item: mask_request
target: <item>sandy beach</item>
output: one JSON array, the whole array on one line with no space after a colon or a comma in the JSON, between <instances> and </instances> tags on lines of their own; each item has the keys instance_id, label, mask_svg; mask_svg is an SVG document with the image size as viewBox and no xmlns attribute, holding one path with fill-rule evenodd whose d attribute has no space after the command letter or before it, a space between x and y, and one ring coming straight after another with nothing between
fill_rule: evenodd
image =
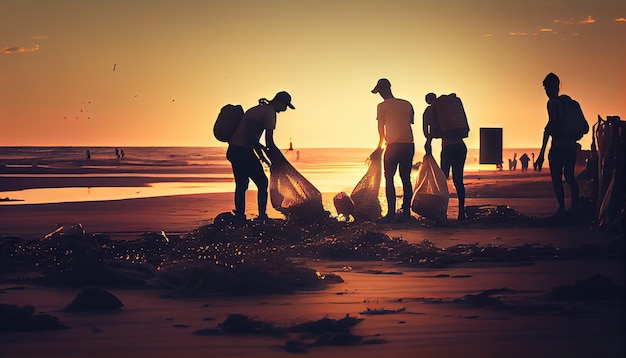
<instances>
[{"instance_id":1,"label":"sandy beach","mask_svg":"<svg viewBox=\"0 0 626 358\"><path fill-rule=\"evenodd\" d=\"M36 307L35 313L56 316L66 329L38 331L7 330L0 333L0 357L107 357L111 356L194 357L286 357L299 354L307 356L400 357L622 357L626 355L623 237L598 228L591 223L554 223L547 218L557 209L547 173L493 172L467 174L467 206L484 207L483 216L466 222L456 222L456 202L452 185L447 225L438 226L416 219L401 224L345 223L335 226L305 228L312 238L320 236L339 240L354 233L385 235L388 244L435 248L439 259L457 260L453 263L427 266L373 256L299 257L298 263L330 277L339 276L342 280L319 289L274 294L262 293L242 295L223 292L182 297L162 288L102 287L123 301L123 307L110 312L69 312L64 310L84 287L42 285L26 279L29 275L3 266L0 284L0 303ZM28 205L0 205L0 241L16 237L29 241L40 240L60 224L74 225L80 222L88 235L101 234L115 240L135 241L145 233L158 232L177 238L203 227L210 231L218 214L232 210L232 193L219 193L93 202ZM225 321L234 313L281 328L331 318L335 323L349 316L356 320L348 335L324 332L322 336L286 331L226 332ZM276 219L265 232L256 224L249 224L251 233L278 233L295 228L282 225L281 214L271 209L269 216ZM481 254L490 250L519 254L515 260L500 256L487 260ZM324 207L334 216L333 193L324 193ZM509 209L500 217L488 210L507 205ZM26 184L17 177L3 183L14 187ZM53 185L76 185L70 177ZM248 203L254 203L254 191L248 193ZM251 208L248 216L251 220L257 215ZM602 295L606 288L617 295ZM594 277L604 279L599 287Z\"/></svg>"}]
</instances>

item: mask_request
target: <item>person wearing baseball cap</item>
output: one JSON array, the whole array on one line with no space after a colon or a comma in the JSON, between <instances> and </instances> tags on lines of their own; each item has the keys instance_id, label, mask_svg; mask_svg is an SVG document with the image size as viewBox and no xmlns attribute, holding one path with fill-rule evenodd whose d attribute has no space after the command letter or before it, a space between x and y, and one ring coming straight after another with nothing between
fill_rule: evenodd
<instances>
[{"instance_id":1,"label":"person wearing baseball cap","mask_svg":"<svg viewBox=\"0 0 626 358\"><path fill-rule=\"evenodd\" d=\"M414 152L414 143L411 125L414 123L414 109L410 102L403 99L395 98L392 93L390 80L384 78L380 78L371 92L377 93L383 98L383 102L379 103L377 107L377 115L379 138L377 150L381 150L384 143L385 147L383 164L386 187L385 191L388 210L382 221L387 222L400 222L405 221L411 217L410 208L413 190L410 177ZM403 189L403 196L401 208L396 216L396 194L394 182L395 171L399 171Z\"/></svg>"},{"instance_id":2,"label":"person wearing baseball cap","mask_svg":"<svg viewBox=\"0 0 626 358\"><path fill-rule=\"evenodd\" d=\"M235 180L235 193L234 197L235 207L234 213L236 222L242 222L246 220L246 209L245 198L250 178L258 188L257 198L258 212L258 219L263 220L268 219L266 211L268 196L269 181L261 163L271 164L266 156L266 152L279 151L274 141L273 135L277 121L277 113L284 112L288 108L295 110L290 93L283 91L279 91L270 102L264 98L259 99L259 104L247 110L240 121L236 130L230 140L226 155L231 164ZM265 145L260 143L260 139L264 132Z\"/></svg>"}]
</instances>

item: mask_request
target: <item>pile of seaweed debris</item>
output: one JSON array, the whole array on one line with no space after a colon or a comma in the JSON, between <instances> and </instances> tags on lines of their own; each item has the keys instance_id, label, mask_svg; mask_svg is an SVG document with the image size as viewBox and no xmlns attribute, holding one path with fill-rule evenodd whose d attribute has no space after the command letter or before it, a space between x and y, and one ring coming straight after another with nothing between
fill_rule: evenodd
<instances>
[{"instance_id":1,"label":"pile of seaweed debris","mask_svg":"<svg viewBox=\"0 0 626 358\"><path fill-rule=\"evenodd\" d=\"M236 222L230 213L219 214L213 222L183 235L168 235L164 232L147 233L137 240L114 240L104 235L87 233L80 224L67 228L60 228L40 240L26 240L10 237L0 239L0 279L52 286L81 287L92 285L107 287L139 287L167 289L180 296L199 296L218 293L231 294L287 293L292 291L322 289L333 283L342 282L341 277L309 267L317 260L338 261L389 261L412 267L442 267L475 262L520 262L608 256L624 256L624 241L619 239L613 245L572 248L561 248L528 244L518 246L463 244L442 248L427 240L416 244L381 233L376 222L341 222L331 218L310 224L295 223L287 220L272 220Z\"/></svg>"}]
</instances>

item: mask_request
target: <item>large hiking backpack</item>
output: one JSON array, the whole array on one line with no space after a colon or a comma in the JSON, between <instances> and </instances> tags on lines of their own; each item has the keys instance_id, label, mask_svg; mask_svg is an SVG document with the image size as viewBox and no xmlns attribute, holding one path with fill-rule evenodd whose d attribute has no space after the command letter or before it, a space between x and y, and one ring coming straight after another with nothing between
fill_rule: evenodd
<instances>
[{"instance_id":1,"label":"large hiking backpack","mask_svg":"<svg viewBox=\"0 0 626 358\"><path fill-rule=\"evenodd\" d=\"M469 127L465 111L461 99L457 97L455 93L447 95L442 95L437 98L433 104L434 117L431 127L431 134L433 138L464 138L468 137L469 131Z\"/></svg>"},{"instance_id":2,"label":"large hiking backpack","mask_svg":"<svg viewBox=\"0 0 626 358\"><path fill-rule=\"evenodd\" d=\"M559 100L562 105L562 115L563 113L561 124L559 131L566 136L579 141L583 136L589 132L589 126L587 121L578 102L566 95L559 95Z\"/></svg>"},{"instance_id":3,"label":"large hiking backpack","mask_svg":"<svg viewBox=\"0 0 626 358\"><path fill-rule=\"evenodd\" d=\"M215 138L222 142L228 142L236 130L244 114L243 106L239 105L228 104L222 107L214 124L213 131Z\"/></svg>"}]
</instances>

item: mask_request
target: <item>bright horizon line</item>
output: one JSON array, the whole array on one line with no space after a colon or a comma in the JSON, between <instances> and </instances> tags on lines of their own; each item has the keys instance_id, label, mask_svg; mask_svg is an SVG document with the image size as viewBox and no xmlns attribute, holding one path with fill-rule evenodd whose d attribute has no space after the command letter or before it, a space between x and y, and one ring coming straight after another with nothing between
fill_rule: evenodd
<instances>
[{"instance_id":1,"label":"bright horizon line","mask_svg":"<svg viewBox=\"0 0 626 358\"><path fill-rule=\"evenodd\" d=\"M0 148L60 148L64 147L69 148L218 148L222 147L226 150L227 145L222 146L216 145L203 146L191 145L186 146L182 145L95 145L91 146L77 145L18 145L10 145L4 146L0 145ZM373 150L377 148L373 147L298 147L293 149L295 151L303 149L352 149ZM522 147L503 147L502 150L513 149L540 149L540 146L534 147L520 146ZM468 146L467 150L478 150L481 148ZM415 152L423 152L416 148ZM278 148L282 150L288 150L283 148Z\"/></svg>"}]
</instances>

